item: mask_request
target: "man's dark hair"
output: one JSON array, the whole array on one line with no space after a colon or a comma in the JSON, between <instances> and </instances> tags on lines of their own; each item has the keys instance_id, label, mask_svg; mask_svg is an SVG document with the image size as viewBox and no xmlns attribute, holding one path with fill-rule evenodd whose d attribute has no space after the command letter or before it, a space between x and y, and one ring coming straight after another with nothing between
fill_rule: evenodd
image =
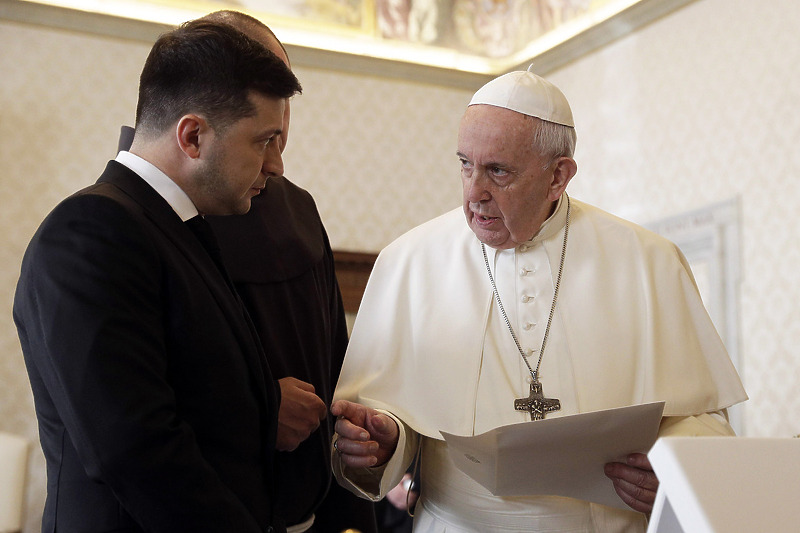
<instances>
[{"instance_id":1,"label":"man's dark hair","mask_svg":"<svg viewBox=\"0 0 800 533\"><path fill-rule=\"evenodd\" d=\"M214 22L227 24L243 32L252 38L259 40L258 36L260 32L266 32L281 47L288 61L289 57L288 52L283 44L269 27L257 18L242 12L231 10L220 10L205 15L198 20L210 21Z\"/></svg>"},{"instance_id":2,"label":"man's dark hair","mask_svg":"<svg viewBox=\"0 0 800 533\"><path fill-rule=\"evenodd\" d=\"M221 131L238 120L254 114L255 110L248 96L252 90L270 98L288 98L302 91L299 81L280 59L261 44L228 25L195 19L158 38L147 59L141 75L136 120L136 130L146 134L158 134L163 132L185 114L194 113L204 117L215 130Z\"/></svg>"}]
</instances>

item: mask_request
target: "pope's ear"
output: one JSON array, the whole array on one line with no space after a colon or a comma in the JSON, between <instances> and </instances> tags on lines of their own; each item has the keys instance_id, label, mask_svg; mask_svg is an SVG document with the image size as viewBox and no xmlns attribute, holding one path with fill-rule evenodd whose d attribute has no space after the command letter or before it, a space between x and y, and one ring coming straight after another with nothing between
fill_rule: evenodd
<instances>
[{"instance_id":1,"label":"pope's ear","mask_svg":"<svg viewBox=\"0 0 800 533\"><path fill-rule=\"evenodd\" d=\"M176 136L176 140L180 149L188 157L194 159L199 158L203 137L208 133L210 129L206 120L199 116L192 114L187 114L180 118L177 124L175 132Z\"/></svg>"},{"instance_id":2,"label":"pope's ear","mask_svg":"<svg viewBox=\"0 0 800 533\"><path fill-rule=\"evenodd\" d=\"M554 164L549 197L550 201L555 201L559 199L565 190L572 177L577 173L577 164L574 159L567 157L560 157Z\"/></svg>"}]
</instances>

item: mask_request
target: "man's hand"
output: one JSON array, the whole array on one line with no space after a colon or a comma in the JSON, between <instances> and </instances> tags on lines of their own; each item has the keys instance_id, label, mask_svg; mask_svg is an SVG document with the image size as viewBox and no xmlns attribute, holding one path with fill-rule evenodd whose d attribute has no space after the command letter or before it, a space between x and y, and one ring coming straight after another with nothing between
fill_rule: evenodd
<instances>
[{"instance_id":1,"label":"man's hand","mask_svg":"<svg viewBox=\"0 0 800 533\"><path fill-rule=\"evenodd\" d=\"M613 482L615 490L625 504L637 511L648 514L652 511L659 482L646 455L638 453L627 455L627 464L613 462L605 465L605 473Z\"/></svg>"},{"instance_id":2,"label":"man's hand","mask_svg":"<svg viewBox=\"0 0 800 533\"><path fill-rule=\"evenodd\" d=\"M333 403L331 413L338 418L334 429L338 435L335 447L345 465L352 467L371 467L383 465L390 459L397 445L399 434L399 429L396 422L391 417L359 404L342 400Z\"/></svg>"},{"instance_id":3,"label":"man's hand","mask_svg":"<svg viewBox=\"0 0 800 533\"><path fill-rule=\"evenodd\" d=\"M276 448L280 451L292 451L314 431L319 427L321 421L327 417L327 408L322 399L317 396L313 385L291 377L278 379L281 391L281 399L278 417L278 430Z\"/></svg>"}]
</instances>

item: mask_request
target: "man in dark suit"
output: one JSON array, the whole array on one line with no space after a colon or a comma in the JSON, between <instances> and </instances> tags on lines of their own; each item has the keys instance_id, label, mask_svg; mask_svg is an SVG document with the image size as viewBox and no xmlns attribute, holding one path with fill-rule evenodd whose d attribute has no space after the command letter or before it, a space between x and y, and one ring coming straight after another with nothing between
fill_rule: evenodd
<instances>
[{"instance_id":1,"label":"man in dark suit","mask_svg":"<svg viewBox=\"0 0 800 533\"><path fill-rule=\"evenodd\" d=\"M278 509L293 530L320 533L338 533L349 528L368 533L377 531L373 504L350 493L331 480L330 451L334 419L324 417L318 428L310 427L308 413L315 413L318 406L330 405L347 345L346 320L334 268L334 260L327 234L312 196L283 176L271 176L261 194L253 199L251 211L244 215L207 217L219 240L224 263L254 323L268 358L270 367L281 388L276 469L275 473L280 485ZM201 19L228 24L260 42L290 66L287 52L272 31L259 20L238 11L223 10L206 15ZM290 114L287 102L280 142L281 151L286 146ZM123 127L119 148L126 151L133 134L132 128Z\"/></svg>"},{"instance_id":2,"label":"man in dark suit","mask_svg":"<svg viewBox=\"0 0 800 533\"><path fill-rule=\"evenodd\" d=\"M206 224L200 215L244 214L269 177L283 173L279 144L286 99L300 91L300 84L283 62L256 41L225 25L195 20L161 37L154 45L141 74L135 136L131 149L109 163L98 182L61 202L43 222L25 254L14 304L14 316L31 382L48 473L48 491L42 530L46 532L248 532L281 531L285 528L276 513L273 459L277 430L279 393L254 328L223 268L215 260L213 241L205 247L189 226Z\"/></svg>"}]
</instances>

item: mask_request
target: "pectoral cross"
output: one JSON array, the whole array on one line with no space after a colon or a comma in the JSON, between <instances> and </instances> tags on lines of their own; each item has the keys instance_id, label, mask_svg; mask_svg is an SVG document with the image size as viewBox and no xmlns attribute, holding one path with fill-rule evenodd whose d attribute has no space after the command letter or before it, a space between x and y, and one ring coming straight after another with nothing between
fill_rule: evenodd
<instances>
[{"instance_id":1,"label":"pectoral cross","mask_svg":"<svg viewBox=\"0 0 800 533\"><path fill-rule=\"evenodd\" d=\"M516 399L514 403L515 410L522 411L528 411L532 420L540 420L544 419L546 413L560 410L561 407L559 399L544 398L541 383L537 381L533 381L530 385L530 392L529 397L525 398Z\"/></svg>"}]
</instances>

